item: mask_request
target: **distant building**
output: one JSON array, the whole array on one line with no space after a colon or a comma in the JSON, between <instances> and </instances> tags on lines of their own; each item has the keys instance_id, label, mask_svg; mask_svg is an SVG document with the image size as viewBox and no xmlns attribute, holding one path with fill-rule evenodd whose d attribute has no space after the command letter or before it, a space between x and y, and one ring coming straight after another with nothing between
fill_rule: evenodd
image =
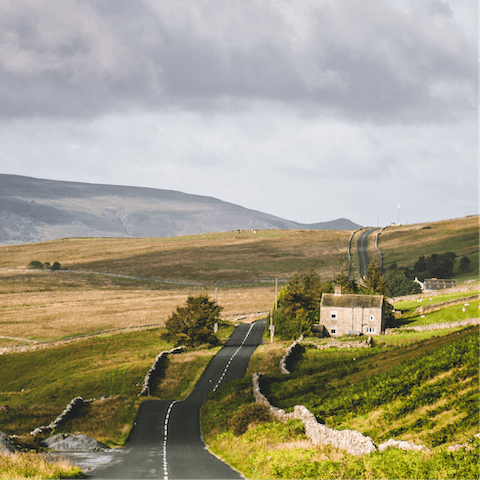
<instances>
[{"instance_id":1,"label":"distant building","mask_svg":"<svg viewBox=\"0 0 480 480\"><path fill-rule=\"evenodd\" d=\"M433 279L425 279L424 283L424 287L422 289L425 291L430 291L446 289L455 287L456 286L456 282L455 280L443 279L431 278Z\"/></svg>"},{"instance_id":2,"label":"distant building","mask_svg":"<svg viewBox=\"0 0 480 480\"><path fill-rule=\"evenodd\" d=\"M371 335L376 335L384 333L385 329L385 305L384 297L380 295L368 295L342 294L341 289L337 287L334 294L323 294L320 307L320 323L330 336L353 335L358 335L362 334Z\"/></svg>"}]
</instances>

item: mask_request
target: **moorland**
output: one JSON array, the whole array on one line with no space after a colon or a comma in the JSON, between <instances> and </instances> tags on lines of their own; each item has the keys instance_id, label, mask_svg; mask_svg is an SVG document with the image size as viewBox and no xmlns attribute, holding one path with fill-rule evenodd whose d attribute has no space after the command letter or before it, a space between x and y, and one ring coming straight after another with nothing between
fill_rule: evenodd
<instances>
[{"instance_id":1,"label":"moorland","mask_svg":"<svg viewBox=\"0 0 480 480\"><path fill-rule=\"evenodd\" d=\"M63 426L64 431L82 432L115 447L125 443L141 399L137 397L144 376L158 352L173 347L160 336L167 318L191 293L206 292L224 308L218 337L227 339L237 322L260 318L274 306L276 278L280 286L292 275L314 268L325 280L358 267L354 241L358 233L349 231L249 230L215 234L149 239L85 238L0 247L1 349L0 406L0 431L16 436L25 446L38 447L38 440L28 434L33 428L49 423L73 397L97 398L81 416ZM307 346L295 361L291 377L282 377L277 366L289 342L267 340L255 353L245 379L219 389L206 403L202 416L204 435L212 450L252 478L470 478L479 452L469 449L478 424L478 327L468 327L419 333L408 329L377 338L372 349L322 350ZM376 443L391 437L427 445L428 452L385 451L358 460L338 450L311 445L298 423L253 422L238 442L228 423L243 405L251 402L251 372L261 369L266 376L265 389L272 402L287 410L297 403L305 404L328 425L337 428L354 428L372 437ZM453 271L455 279L466 287L460 296L478 292L478 216L418 225L387 227L378 238L384 264L412 265L420 255L453 251L458 257L469 256L472 267L468 272ZM205 346L171 358L151 396L179 400L187 395L218 348ZM465 307L455 305L422 317L414 313L419 300L442 302L449 296L429 299L421 295L411 301L394 305L403 314L399 324L410 326L478 317L478 300ZM27 269L31 260L61 264L60 271ZM455 452L447 449L457 444L463 446ZM373 244L369 251L373 259L377 253ZM246 447L232 449L232 443ZM349 258L349 241L353 232Z\"/></svg>"}]
</instances>

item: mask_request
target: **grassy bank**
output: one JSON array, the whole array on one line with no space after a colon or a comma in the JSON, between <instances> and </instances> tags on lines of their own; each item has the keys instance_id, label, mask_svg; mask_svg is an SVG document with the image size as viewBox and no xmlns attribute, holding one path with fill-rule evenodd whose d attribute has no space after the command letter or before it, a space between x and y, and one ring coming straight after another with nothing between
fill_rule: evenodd
<instances>
[{"instance_id":1,"label":"grassy bank","mask_svg":"<svg viewBox=\"0 0 480 480\"><path fill-rule=\"evenodd\" d=\"M0 357L0 404L8 405L8 411L0 411L0 432L28 436L28 432L39 426L49 424L74 397L81 396L86 400L91 398L100 399L86 407L80 416L62 427L64 432L79 431L110 445L122 445L126 440L141 400L137 397L146 374L159 352L173 347L162 340L159 328L147 331L117 334L82 340L70 344L18 354L5 354ZM193 353L188 353L172 356L168 359L156 385L151 391L151 395L160 398L182 399L192 390L199 376L219 347L212 349L205 348ZM221 336L227 337L233 328L227 324L220 331Z\"/></svg>"},{"instance_id":2,"label":"grassy bank","mask_svg":"<svg viewBox=\"0 0 480 480\"><path fill-rule=\"evenodd\" d=\"M4 456L0 455L0 478L9 480L22 479L35 479L42 480L51 479L86 478L80 468L74 466L64 461L53 463L38 455L31 453L18 453L8 456Z\"/></svg>"},{"instance_id":3,"label":"grassy bank","mask_svg":"<svg viewBox=\"0 0 480 480\"><path fill-rule=\"evenodd\" d=\"M389 336L382 337L372 349L328 349L306 348L296 361L291 375L279 374L278 363L285 350L274 345L264 345L258 349L252 361L253 367L266 365L261 388L273 404L288 411L296 404L303 404L329 426L339 429L355 429L371 437L377 444L392 438L425 444L430 450L422 453L388 450L358 458L327 446L315 446L306 439L302 425L295 421L283 424L269 422L259 425L252 423L246 433L235 437L232 427L232 420L242 406L253 402L251 377L226 385L210 396L202 410L202 426L206 440L214 452L223 457L250 478L478 478L478 440L472 443L473 435L478 432L478 327L451 332L421 332L414 337L408 332L395 335L395 342L388 344ZM457 444L470 444L475 450L464 448L456 452L447 452L447 446Z\"/></svg>"},{"instance_id":4,"label":"grassy bank","mask_svg":"<svg viewBox=\"0 0 480 480\"><path fill-rule=\"evenodd\" d=\"M47 262L59 261L62 266L72 270L82 269L110 273L118 273L145 277L216 283L235 281L250 281L288 277L294 272L308 271L313 266L326 278L330 278L343 268L348 270L347 246L350 233L346 231L330 231L261 230L255 232L247 231L177 237L145 239L111 239L103 238L62 240L35 244L0 247L0 267L12 268L25 267L32 260Z\"/></svg>"},{"instance_id":5,"label":"grassy bank","mask_svg":"<svg viewBox=\"0 0 480 480\"><path fill-rule=\"evenodd\" d=\"M385 267L395 263L400 267L412 267L420 256L429 256L433 254L442 254L448 252L454 252L458 257L467 256L471 261L471 268L467 275L455 270L455 277L459 280L478 278L479 256L479 217L477 215L463 218L421 224L394 226L388 227L379 237L379 247L383 254L383 263Z\"/></svg>"}]
</instances>

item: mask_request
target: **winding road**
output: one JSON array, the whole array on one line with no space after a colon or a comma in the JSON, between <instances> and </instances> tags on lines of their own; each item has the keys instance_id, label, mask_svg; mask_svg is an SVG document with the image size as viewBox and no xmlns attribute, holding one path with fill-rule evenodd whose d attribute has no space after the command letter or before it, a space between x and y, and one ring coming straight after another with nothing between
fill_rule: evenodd
<instances>
[{"instance_id":1,"label":"winding road","mask_svg":"<svg viewBox=\"0 0 480 480\"><path fill-rule=\"evenodd\" d=\"M201 436L199 416L200 408L209 393L216 390L221 384L243 377L252 354L261 342L265 325L265 319L254 323L239 325L225 345L212 360L190 395L184 401L148 400L141 404L134 427L128 443L124 450L112 460L110 464L98 468L91 472L90 478L107 479L241 479L240 474L208 452Z\"/></svg>"},{"instance_id":2,"label":"winding road","mask_svg":"<svg viewBox=\"0 0 480 480\"><path fill-rule=\"evenodd\" d=\"M375 228L371 228L362 233L358 241L357 245L359 260L359 269L361 278L365 277L368 271L369 262L368 251L368 237L372 232L376 230Z\"/></svg>"}]
</instances>

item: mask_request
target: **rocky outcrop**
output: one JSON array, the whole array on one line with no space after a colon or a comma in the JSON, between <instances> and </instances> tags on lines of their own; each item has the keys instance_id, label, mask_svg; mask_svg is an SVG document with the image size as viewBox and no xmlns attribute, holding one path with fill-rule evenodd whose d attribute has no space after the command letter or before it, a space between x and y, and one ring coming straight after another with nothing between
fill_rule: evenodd
<instances>
[{"instance_id":1,"label":"rocky outcrop","mask_svg":"<svg viewBox=\"0 0 480 480\"><path fill-rule=\"evenodd\" d=\"M187 347L183 346L180 346L172 349L168 351L162 351L155 359L152 366L146 375L143 384L142 389L138 396L146 396L150 394L150 389L154 380L159 376L161 369L162 364L167 356L167 355L179 353Z\"/></svg>"},{"instance_id":2,"label":"rocky outcrop","mask_svg":"<svg viewBox=\"0 0 480 480\"><path fill-rule=\"evenodd\" d=\"M378 450L381 451L394 447L403 450L429 450L425 445L418 445L406 441L402 441L393 439L389 439L389 440L383 443L378 446Z\"/></svg>"},{"instance_id":3,"label":"rocky outcrop","mask_svg":"<svg viewBox=\"0 0 480 480\"><path fill-rule=\"evenodd\" d=\"M20 451L20 450L11 440L9 436L2 432L0 432L0 455L10 455Z\"/></svg>"},{"instance_id":4,"label":"rocky outcrop","mask_svg":"<svg viewBox=\"0 0 480 480\"><path fill-rule=\"evenodd\" d=\"M259 382L261 374L255 373L253 376L253 392L256 402L268 406L270 412L275 419L282 421L286 421L290 419L300 419L304 426L307 437L315 444L322 444L329 445L346 450L349 453L355 455L364 455L376 451L376 447L373 441L370 437L366 437L359 432L354 430L337 430L330 428L318 423L314 415L304 406L295 405L293 412L287 413L283 410L273 406L263 394L261 391Z\"/></svg>"},{"instance_id":5,"label":"rocky outcrop","mask_svg":"<svg viewBox=\"0 0 480 480\"><path fill-rule=\"evenodd\" d=\"M106 445L86 435L80 434L58 434L48 438L42 442L45 446L51 450L56 451L84 452L107 451L111 449Z\"/></svg>"}]
</instances>

